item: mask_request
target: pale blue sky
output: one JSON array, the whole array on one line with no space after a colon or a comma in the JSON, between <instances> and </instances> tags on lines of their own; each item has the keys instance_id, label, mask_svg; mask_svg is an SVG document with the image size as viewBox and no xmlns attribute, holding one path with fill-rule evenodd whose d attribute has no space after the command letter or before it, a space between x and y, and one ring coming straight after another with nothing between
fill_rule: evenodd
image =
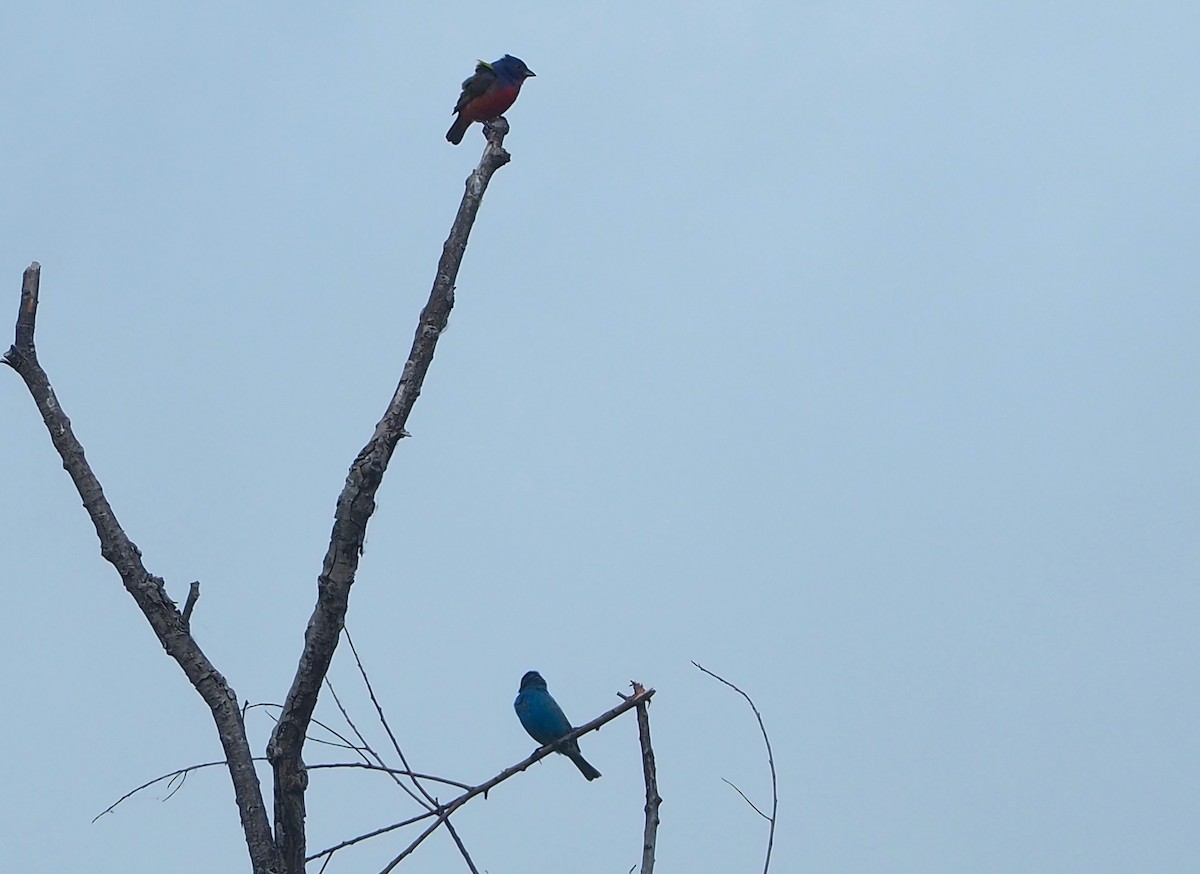
<instances>
[{"instance_id":1,"label":"pale blue sky","mask_svg":"<svg viewBox=\"0 0 1200 874\"><path fill-rule=\"evenodd\" d=\"M381 492L348 620L407 751L420 768L479 782L532 750L510 707L522 672L536 667L576 723L607 710L632 677L660 690L651 709L662 791L661 871L757 871L766 829L720 778L768 803L767 771L752 714L688 660L720 672L755 696L772 736L781 786L775 872L1193 872L1200 863L1200 587L1200 249L1196 242L1200 196L1200 6L1181 2L542 4L230 4L13 3L3 16L0 328L11 331L23 267L43 263L38 352L122 523L177 599L202 580L194 634L243 699L281 701L293 673L341 481L393 391L463 185L482 148L477 127L457 149L443 141L458 87L476 59L516 53L537 73L510 114L512 163L495 177L469 246L450 327ZM9 560L3 657L4 867L16 871L249 870L225 773L197 774L165 805L146 793L94 825L89 819L129 788L168 769L220 757L208 711L161 649L107 563L23 385L7 368L0 376L0 524ZM582 741L604 778L590 785L563 759L537 766L455 820L483 870L623 872L639 860L642 803L634 721L629 717ZM406 798L372 775L319 773L308 798L313 849L411 815ZM341 858L329 871L375 872L401 845L385 839ZM450 843L437 838L403 871L463 870ZM369 722L345 652L332 674ZM259 752L271 728L261 710L250 725Z\"/></svg>"}]
</instances>

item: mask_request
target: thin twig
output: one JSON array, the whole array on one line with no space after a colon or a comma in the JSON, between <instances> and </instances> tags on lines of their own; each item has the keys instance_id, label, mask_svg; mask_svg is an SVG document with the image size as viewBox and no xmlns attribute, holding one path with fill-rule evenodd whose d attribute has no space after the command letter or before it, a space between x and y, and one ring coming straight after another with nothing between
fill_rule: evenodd
<instances>
[{"instance_id":1,"label":"thin twig","mask_svg":"<svg viewBox=\"0 0 1200 874\"><path fill-rule=\"evenodd\" d=\"M189 772L185 771L168 782L169 793L161 800L165 802L172 798L182 788L186 781Z\"/></svg>"},{"instance_id":2,"label":"thin twig","mask_svg":"<svg viewBox=\"0 0 1200 874\"><path fill-rule=\"evenodd\" d=\"M451 820L447 817L445 821L446 828L459 850L470 871L474 874L479 874L478 870L475 865L465 845L461 839Z\"/></svg>"},{"instance_id":3,"label":"thin twig","mask_svg":"<svg viewBox=\"0 0 1200 874\"><path fill-rule=\"evenodd\" d=\"M341 740L340 743L310 736L306 739L308 743L313 743L331 747L337 749L342 749L361 754L360 748L347 738L327 724L314 718L311 723L328 732ZM243 713L251 709L272 707L281 710L281 705L269 702L262 702L255 704L251 704L247 701L243 708ZM278 718L267 712L268 717L277 723Z\"/></svg>"},{"instance_id":4,"label":"thin twig","mask_svg":"<svg viewBox=\"0 0 1200 874\"><path fill-rule=\"evenodd\" d=\"M406 776L438 783L464 790L472 789L472 785L440 776L401 769L396 769L367 762L346 762L344 763L325 763L308 765L309 770L330 769L359 769L377 772L395 776Z\"/></svg>"},{"instance_id":5,"label":"thin twig","mask_svg":"<svg viewBox=\"0 0 1200 874\"><path fill-rule=\"evenodd\" d=\"M734 690L746 700L757 719L767 752L771 777L772 795L772 806L771 815L767 818L769 822L769 832L763 871L766 874L769 868L777 819L778 802L777 785L777 778L771 745L761 714L748 694L731 682L705 668L693 660L693 665L703 672ZM730 783L755 811L765 816L737 787Z\"/></svg>"},{"instance_id":6,"label":"thin twig","mask_svg":"<svg viewBox=\"0 0 1200 874\"><path fill-rule=\"evenodd\" d=\"M722 777L722 781L726 783L740 795L752 809L765 819L770 821L770 816L759 809L757 805L750 799L746 795L738 786L727 779Z\"/></svg>"},{"instance_id":7,"label":"thin twig","mask_svg":"<svg viewBox=\"0 0 1200 874\"><path fill-rule=\"evenodd\" d=\"M381 704L376 696L368 674L354 643L348 627L345 627L343 633L353 655L362 680L374 707L378 718L388 737L405 770L412 770L386 717ZM447 830L467 865L474 874L479 873L465 845L451 821L448 818L445 822ZM437 806L437 799L414 777L411 784L426 798L426 808L431 809ZM398 776L394 776L395 783L411 796L413 791L402 783ZM385 764L382 756L368 746L370 752L381 766Z\"/></svg>"},{"instance_id":8,"label":"thin twig","mask_svg":"<svg viewBox=\"0 0 1200 874\"><path fill-rule=\"evenodd\" d=\"M113 811L122 803L138 793L164 780L172 780L191 771L220 766L228 764L223 760L209 762L178 769L150 780L127 792L99 814L94 817L92 821L94 823L107 814ZM254 761L265 761L264 757L256 757Z\"/></svg>"},{"instance_id":9,"label":"thin twig","mask_svg":"<svg viewBox=\"0 0 1200 874\"><path fill-rule=\"evenodd\" d=\"M343 631L354 658L361 677L367 690L380 722L388 736L393 748L405 769L411 768L387 720L382 707L375 694L368 675L347 628ZM418 782L414 781L416 788L423 793L429 803L435 805L436 801ZM380 758L380 764L384 763Z\"/></svg>"},{"instance_id":10,"label":"thin twig","mask_svg":"<svg viewBox=\"0 0 1200 874\"><path fill-rule=\"evenodd\" d=\"M387 773L394 778L398 775L440 783L464 790L470 789L471 785L439 776L389 768L382 764L374 764L369 761L339 763L322 763L308 765L308 770L356 768ZM171 781L187 776L189 772L228 764L222 760L180 768L154 778L127 792L93 819L93 823L136 794L164 780ZM314 718L312 723L339 738L343 743L337 743L311 738L312 742L350 750L362 756L362 751L333 728ZM252 709L273 707L278 709L280 705L269 702L252 703L246 701L241 711L244 720L245 713ZM162 801L168 800L183 785L181 780ZM266 761L265 757L254 757L253 761Z\"/></svg>"},{"instance_id":11,"label":"thin twig","mask_svg":"<svg viewBox=\"0 0 1200 874\"><path fill-rule=\"evenodd\" d=\"M386 763L375 751L351 719L348 712L341 701L328 677L326 677L325 683L338 708L346 722L362 745L358 750L364 761L369 761L373 758L377 764L382 766ZM418 796L414 791L401 781L396 779L397 784L415 801L428 810L432 810L436 804L427 802Z\"/></svg>"},{"instance_id":12,"label":"thin twig","mask_svg":"<svg viewBox=\"0 0 1200 874\"><path fill-rule=\"evenodd\" d=\"M309 770L335 769L360 769L396 775L407 776L443 784L464 790L469 790L471 785L435 775L392 769L367 762L313 763L307 766ZM96 822L103 816L114 811L119 805L136 794L164 780L171 781L187 776L191 772L213 767L226 765L226 761L222 760L180 768L154 778L127 792L94 818L92 822ZM162 801L168 800L180 787L176 786ZM254 757L254 761L261 762L267 761L265 757Z\"/></svg>"}]
</instances>

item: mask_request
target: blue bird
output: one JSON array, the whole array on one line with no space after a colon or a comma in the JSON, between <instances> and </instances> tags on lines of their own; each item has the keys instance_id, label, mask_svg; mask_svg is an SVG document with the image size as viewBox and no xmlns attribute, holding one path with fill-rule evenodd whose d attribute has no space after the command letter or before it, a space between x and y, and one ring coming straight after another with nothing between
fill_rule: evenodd
<instances>
[{"instance_id":1,"label":"blue bird","mask_svg":"<svg viewBox=\"0 0 1200 874\"><path fill-rule=\"evenodd\" d=\"M548 691L546 682L537 671L529 671L522 678L518 695L514 702L514 707L521 724L533 739L543 745L553 744L572 731L572 726L560 707ZM587 780L592 781L602 774L582 757L577 740L573 739L557 747L557 751L571 759Z\"/></svg>"}]
</instances>

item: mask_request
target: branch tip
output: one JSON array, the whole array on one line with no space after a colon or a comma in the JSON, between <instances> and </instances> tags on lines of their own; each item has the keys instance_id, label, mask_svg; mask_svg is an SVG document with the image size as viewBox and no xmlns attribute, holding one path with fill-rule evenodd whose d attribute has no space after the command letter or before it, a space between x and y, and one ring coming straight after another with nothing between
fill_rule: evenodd
<instances>
[{"instance_id":1,"label":"branch tip","mask_svg":"<svg viewBox=\"0 0 1200 874\"><path fill-rule=\"evenodd\" d=\"M34 337L40 282L41 265L35 260L23 273L18 314L16 322L14 343L10 350L2 357L3 362L24 375L22 368L25 359L36 360Z\"/></svg>"}]
</instances>

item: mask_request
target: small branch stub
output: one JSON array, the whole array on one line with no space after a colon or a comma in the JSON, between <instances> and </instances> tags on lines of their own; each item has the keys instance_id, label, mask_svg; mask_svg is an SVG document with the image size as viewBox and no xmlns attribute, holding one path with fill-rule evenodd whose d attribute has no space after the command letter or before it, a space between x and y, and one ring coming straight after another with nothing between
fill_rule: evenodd
<instances>
[{"instance_id":1,"label":"small branch stub","mask_svg":"<svg viewBox=\"0 0 1200 874\"><path fill-rule=\"evenodd\" d=\"M184 628L190 630L190 620L192 613L200 595L200 585L199 581L194 581L190 583L188 595L181 616L181 618Z\"/></svg>"},{"instance_id":2,"label":"small branch stub","mask_svg":"<svg viewBox=\"0 0 1200 874\"><path fill-rule=\"evenodd\" d=\"M34 341L40 282L40 264L35 261L24 271L23 276L19 307L15 328L14 344L2 358L3 362L23 374L22 365L26 358L36 360Z\"/></svg>"}]
</instances>

